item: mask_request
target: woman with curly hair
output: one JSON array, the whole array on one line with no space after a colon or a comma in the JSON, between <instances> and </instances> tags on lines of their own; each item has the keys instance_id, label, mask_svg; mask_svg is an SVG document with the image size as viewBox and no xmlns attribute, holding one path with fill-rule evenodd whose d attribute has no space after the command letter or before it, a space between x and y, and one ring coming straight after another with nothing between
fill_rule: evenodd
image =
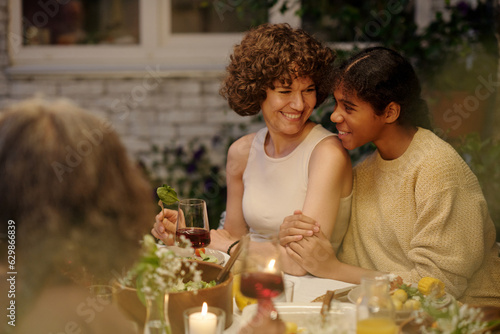
<instances>
[{"instance_id":1,"label":"woman with curly hair","mask_svg":"<svg viewBox=\"0 0 500 334\"><path fill-rule=\"evenodd\" d=\"M0 242L15 250L15 268L7 271L17 271L15 295L9 302L15 301L16 326L5 326L20 333L58 333L66 331L92 333L133 333L134 329L114 304L97 299L89 293L89 284L109 284L110 280L130 267L139 255L139 240L149 229L148 217L154 212L152 189L140 171L130 160L123 145L109 123L83 110L66 100L50 101L36 98L8 107L0 115L0 217L4 232L16 236ZM2 254L8 254L4 245Z\"/></svg>"},{"instance_id":2,"label":"woman with curly hair","mask_svg":"<svg viewBox=\"0 0 500 334\"><path fill-rule=\"evenodd\" d=\"M335 57L332 51L300 29L293 29L287 24L264 24L246 33L240 44L236 45L227 68L227 75L222 84L221 93L235 112L243 116L262 114L266 127L255 133L246 135L234 142L229 149L226 168L228 193L224 228L211 231L211 247L230 254L235 245L242 236L250 233L254 245L266 253L268 241L277 236L283 219L299 207L306 215L313 216L337 248L346 232L349 217L352 185L352 170L349 157L336 136L309 119L314 109L325 100L330 91L330 77ZM158 215L152 233L166 242L174 230L175 212L167 211ZM287 273L303 276L307 271L287 256L286 251L282 248L284 268Z\"/></svg>"}]
</instances>

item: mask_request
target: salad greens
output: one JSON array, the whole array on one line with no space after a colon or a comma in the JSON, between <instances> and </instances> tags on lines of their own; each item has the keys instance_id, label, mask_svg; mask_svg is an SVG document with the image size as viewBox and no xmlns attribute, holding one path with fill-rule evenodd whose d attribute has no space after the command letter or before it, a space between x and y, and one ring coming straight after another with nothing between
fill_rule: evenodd
<instances>
[{"instance_id":1,"label":"salad greens","mask_svg":"<svg viewBox=\"0 0 500 334\"><path fill-rule=\"evenodd\" d=\"M418 297L416 298L422 299L423 297L422 292L421 294L417 287L414 287L410 285L406 284L402 284L399 288L403 290L407 293L408 297L409 298Z\"/></svg>"},{"instance_id":2,"label":"salad greens","mask_svg":"<svg viewBox=\"0 0 500 334\"><path fill-rule=\"evenodd\" d=\"M166 205L171 205L179 201L176 191L171 187L165 184L160 187L157 188L157 194L160 200Z\"/></svg>"},{"instance_id":3,"label":"salad greens","mask_svg":"<svg viewBox=\"0 0 500 334\"><path fill-rule=\"evenodd\" d=\"M201 281L198 282L190 281L189 282L180 284L171 290L170 292L192 291L196 291L200 289L203 289L215 286L217 281L213 280L209 282Z\"/></svg>"}]
</instances>

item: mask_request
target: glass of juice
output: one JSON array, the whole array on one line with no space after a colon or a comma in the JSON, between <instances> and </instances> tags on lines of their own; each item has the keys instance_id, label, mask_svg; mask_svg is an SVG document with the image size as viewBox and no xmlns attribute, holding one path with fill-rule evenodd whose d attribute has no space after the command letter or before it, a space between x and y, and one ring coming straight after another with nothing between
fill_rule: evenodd
<instances>
[{"instance_id":1,"label":"glass of juice","mask_svg":"<svg viewBox=\"0 0 500 334\"><path fill-rule=\"evenodd\" d=\"M378 273L363 276L361 280L361 293L356 303L357 307L357 334L393 334L397 333L397 327L395 321L395 308L390 297L390 287L388 277L383 274Z\"/></svg>"},{"instance_id":2,"label":"glass of juice","mask_svg":"<svg viewBox=\"0 0 500 334\"><path fill-rule=\"evenodd\" d=\"M210 233L206 202L200 199L187 198L189 199L180 199L178 206L178 216L176 226L176 237L179 242L180 236L183 236L190 240L193 248L202 248L208 246L210 243Z\"/></svg>"}]
</instances>

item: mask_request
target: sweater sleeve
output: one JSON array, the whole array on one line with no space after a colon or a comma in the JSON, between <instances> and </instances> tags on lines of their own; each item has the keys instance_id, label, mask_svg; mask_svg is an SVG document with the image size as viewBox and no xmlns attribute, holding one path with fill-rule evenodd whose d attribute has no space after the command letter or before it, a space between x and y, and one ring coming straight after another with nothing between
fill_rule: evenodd
<instances>
[{"instance_id":1,"label":"sweater sleeve","mask_svg":"<svg viewBox=\"0 0 500 334\"><path fill-rule=\"evenodd\" d=\"M416 283L421 277L429 276L441 279L445 284L447 292L458 298L463 294L473 274L480 266L483 260L485 250L484 239L484 223L488 217L486 204L477 180L470 170L464 170L454 165L445 166L441 165L427 170L431 175L424 175L421 179L426 183L416 185L416 202L417 220L414 224L413 236L410 243L410 249L407 255L408 259L414 264L412 270L408 273L395 273L405 279Z\"/></svg>"}]
</instances>

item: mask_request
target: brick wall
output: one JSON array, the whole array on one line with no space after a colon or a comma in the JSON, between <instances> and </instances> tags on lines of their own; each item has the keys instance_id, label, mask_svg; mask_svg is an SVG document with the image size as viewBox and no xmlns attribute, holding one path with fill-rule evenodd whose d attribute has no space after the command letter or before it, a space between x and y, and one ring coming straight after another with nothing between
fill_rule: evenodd
<instances>
[{"instance_id":1,"label":"brick wall","mask_svg":"<svg viewBox=\"0 0 500 334\"><path fill-rule=\"evenodd\" d=\"M191 71L185 75L159 72L152 67L147 67L135 73L92 74L92 76L47 73L42 75L19 75L13 76L6 73L9 62L7 48L8 28L7 0L0 0L0 107L39 94L49 97L66 97L75 101L81 106L110 120L133 156L148 161L151 157L148 153L153 145L165 145L184 144L192 140L196 140L209 146L214 136L221 135L233 138L262 127L262 123L255 124L256 119L239 116L228 108L226 101L218 94L221 72L201 72ZM212 152L214 160L223 161L225 154L225 147L221 146L218 151Z\"/></svg>"}]
</instances>

